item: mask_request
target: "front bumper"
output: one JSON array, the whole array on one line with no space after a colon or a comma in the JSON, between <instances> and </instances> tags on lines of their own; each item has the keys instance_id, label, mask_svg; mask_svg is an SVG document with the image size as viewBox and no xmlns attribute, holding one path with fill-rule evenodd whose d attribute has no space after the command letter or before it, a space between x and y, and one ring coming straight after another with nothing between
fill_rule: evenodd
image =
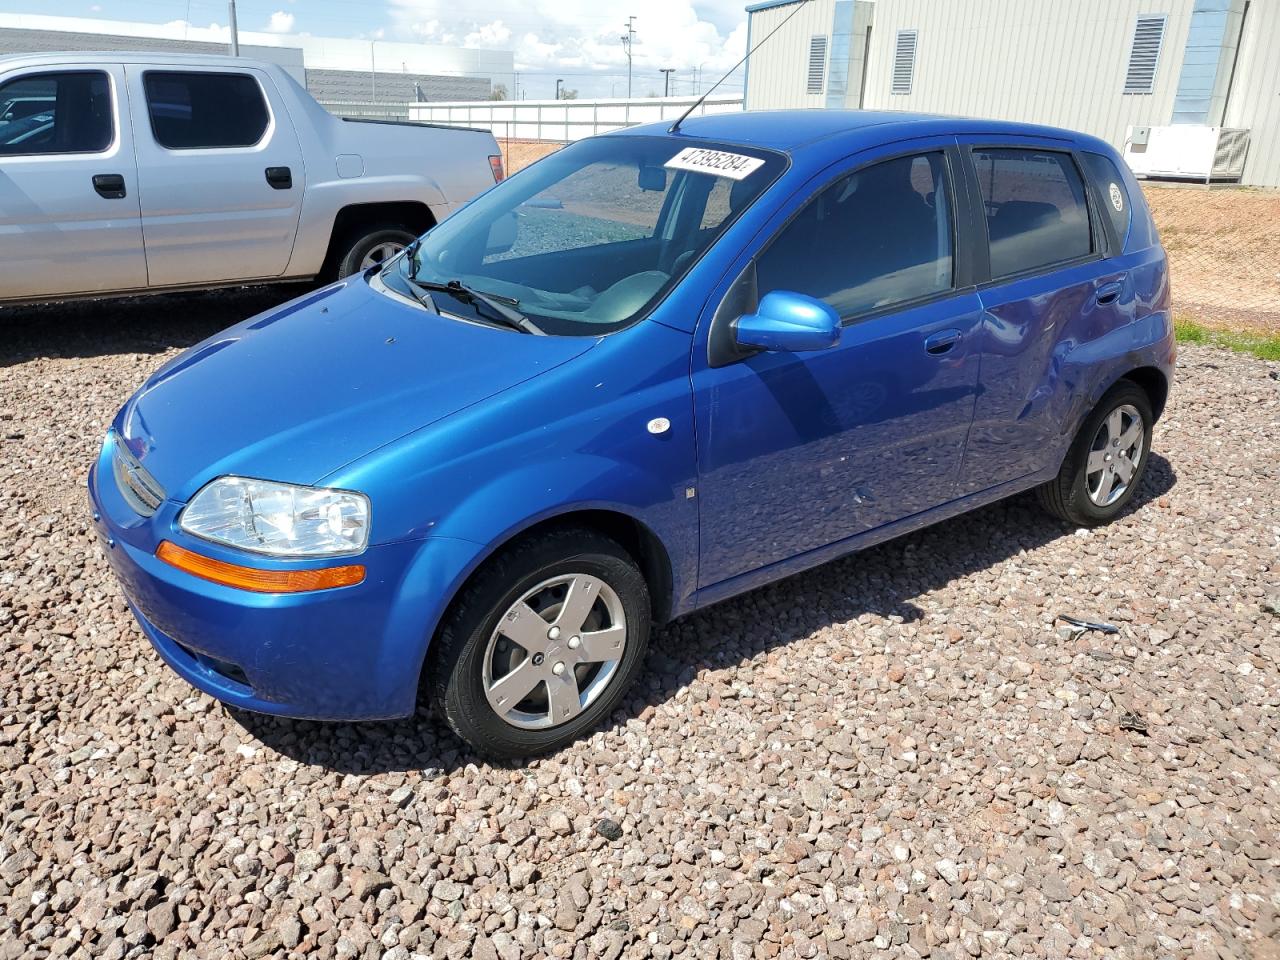
<instances>
[{"instance_id":1,"label":"front bumper","mask_svg":"<svg viewBox=\"0 0 1280 960\"><path fill-rule=\"evenodd\" d=\"M176 526L181 504L165 501L151 518L137 515L120 493L111 474L109 441L87 479L95 524L107 558L142 629L166 663L192 685L226 703L252 711L309 719L348 720L388 719L412 714L417 703L418 681L427 646L448 598L479 548L465 541L437 538L372 546L357 558L305 562L252 558L187 536ZM154 552L163 539L229 562L279 568L357 562L366 566L366 580L354 586L292 594L258 594L202 580L157 559Z\"/></svg>"}]
</instances>

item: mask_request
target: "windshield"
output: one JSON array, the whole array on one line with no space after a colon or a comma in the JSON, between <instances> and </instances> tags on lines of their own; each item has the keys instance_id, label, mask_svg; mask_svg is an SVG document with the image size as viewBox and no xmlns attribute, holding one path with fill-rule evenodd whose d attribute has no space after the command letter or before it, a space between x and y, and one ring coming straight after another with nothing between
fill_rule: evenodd
<instances>
[{"instance_id":1,"label":"windshield","mask_svg":"<svg viewBox=\"0 0 1280 960\"><path fill-rule=\"evenodd\" d=\"M481 196L428 233L416 250L383 274L392 287L409 287L411 279L432 286L433 300L443 309L484 323L492 320L492 310L461 292L456 296L438 288L452 282L508 304L549 334L592 336L616 330L636 320L674 285L723 231L774 180L786 164L783 155L750 148L664 137L614 136L579 141L542 160Z\"/></svg>"}]
</instances>

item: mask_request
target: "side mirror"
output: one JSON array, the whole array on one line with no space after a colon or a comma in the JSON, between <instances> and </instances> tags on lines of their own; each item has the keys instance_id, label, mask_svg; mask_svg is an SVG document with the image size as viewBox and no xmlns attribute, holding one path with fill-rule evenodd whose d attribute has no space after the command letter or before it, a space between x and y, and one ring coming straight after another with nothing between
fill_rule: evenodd
<instances>
[{"instance_id":1,"label":"side mirror","mask_svg":"<svg viewBox=\"0 0 1280 960\"><path fill-rule=\"evenodd\" d=\"M513 210L493 220L487 236L485 251L486 256L502 254L509 252L516 243L518 231L517 213Z\"/></svg>"},{"instance_id":2,"label":"side mirror","mask_svg":"<svg viewBox=\"0 0 1280 960\"><path fill-rule=\"evenodd\" d=\"M735 337L739 345L774 351L799 352L823 350L838 345L841 333L841 321L835 311L823 301L794 292L777 290L767 294L760 301L755 313L741 316L735 322Z\"/></svg>"}]
</instances>

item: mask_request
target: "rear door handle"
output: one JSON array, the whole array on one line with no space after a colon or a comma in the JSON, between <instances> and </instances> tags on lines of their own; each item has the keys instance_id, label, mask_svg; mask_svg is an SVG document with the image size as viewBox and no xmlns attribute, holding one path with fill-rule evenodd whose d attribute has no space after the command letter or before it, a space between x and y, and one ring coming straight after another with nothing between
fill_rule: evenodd
<instances>
[{"instance_id":1,"label":"rear door handle","mask_svg":"<svg viewBox=\"0 0 1280 960\"><path fill-rule=\"evenodd\" d=\"M292 179L290 167L284 166L274 166L265 168L265 177L268 184L275 189L290 189L292 185Z\"/></svg>"},{"instance_id":2,"label":"rear door handle","mask_svg":"<svg viewBox=\"0 0 1280 960\"><path fill-rule=\"evenodd\" d=\"M92 176L92 183L95 190L102 197L108 199L121 199L126 197L126 187L124 177L119 174L100 174Z\"/></svg>"},{"instance_id":3,"label":"rear door handle","mask_svg":"<svg viewBox=\"0 0 1280 960\"><path fill-rule=\"evenodd\" d=\"M1099 286L1096 292L1096 300L1099 305L1109 305L1115 303L1120 297L1123 291L1123 281L1116 281Z\"/></svg>"},{"instance_id":4,"label":"rear door handle","mask_svg":"<svg viewBox=\"0 0 1280 960\"><path fill-rule=\"evenodd\" d=\"M924 343L926 352L932 355L941 355L950 351L962 338L962 332L958 329L948 329L929 336Z\"/></svg>"}]
</instances>

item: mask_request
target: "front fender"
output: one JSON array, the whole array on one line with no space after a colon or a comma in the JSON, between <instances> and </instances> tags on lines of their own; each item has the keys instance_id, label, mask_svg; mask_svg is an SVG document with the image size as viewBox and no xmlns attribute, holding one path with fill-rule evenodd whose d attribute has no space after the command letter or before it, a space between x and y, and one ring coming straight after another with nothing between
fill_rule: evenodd
<instances>
[{"instance_id":1,"label":"front fender","mask_svg":"<svg viewBox=\"0 0 1280 960\"><path fill-rule=\"evenodd\" d=\"M657 474L629 464L596 456L582 455L526 466L494 479L474 491L458 507L440 520L432 535L468 540L484 546L472 566L472 570L504 545L531 528L549 520L594 511L618 514L639 524L663 545L670 565L673 614L691 605L696 582L697 534L697 506L683 482L673 485ZM604 500L592 492L612 490L616 497Z\"/></svg>"}]
</instances>

